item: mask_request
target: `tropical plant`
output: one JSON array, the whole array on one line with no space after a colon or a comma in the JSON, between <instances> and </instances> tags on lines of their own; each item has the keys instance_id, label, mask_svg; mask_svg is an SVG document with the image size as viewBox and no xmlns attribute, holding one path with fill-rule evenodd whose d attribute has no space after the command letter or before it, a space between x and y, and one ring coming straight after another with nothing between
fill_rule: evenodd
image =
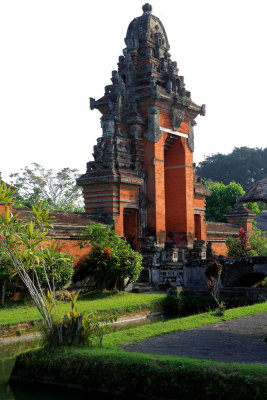
<instances>
[{"instance_id":1,"label":"tropical plant","mask_svg":"<svg viewBox=\"0 0 267 400\"><path fill-rule=\"evenodd\" d=\"M249 238L249 243L251 247L251 254L254 256L267 256L267 232L261 231L261 230L257 228L255 221L253 224L253 231L250 237Z\"/></svg>"},{"instance_id":2,"label":"tropical plant","mask_svg":"<svg viewBox=\"0 0 267 400\"><path fill-rule=\"evenodd\" d=\"M71 305L71 311L61 319L56 312L56 302L52 294L48 290L47 298L53 326L53 335L45 324L43 329L45 345L50 346L65 346L97 344L97 341L102 348L103 336L111 329L111 325L117 318L114 313L105 313L99 314L91 312L85 315L78 312L76 305L79 293L73 294L69 293L69 297Z\"/></svg>"},{"instance_id":3,"label":"tropical plant","mask_svg":"<svg viewBox=\"0 0 267 400\"><path fill-rule=\"evenodd\" d=\"M259 256L267 256L267 237L266 233L258 229L254 222L253 227L253 232L249 237L247 233L242 227L239 230L239 235L237 239L233 238L229 238L225 241L228 249L227 253L229 257L236 257Z\"/></svg>"},{"instance_id":4,"label":"tropical plant","mask_svg":"<svg viewBox=\"0 0 267 400\"><path fill-rule=\"evenodd\" d=\"M0 187L0 202L5 203L5 214L0 216L0 245L1 251L9 257L12 262L12 267L17 275L18 275L26 287L43 319L52 333L53 329L51 317L46 298L42 290L36 269L41 266L40 247L46 239L45 237L48 231L51 226L51 222L48 211L43 211L40 205L37 209L33 208L33 218L30 222L18 220L17 216L12 214L10 210L15 203L14 197L15 195L15 190L8 188L3 183ZM50 292L52 293L51 287L45 271L48 287ZM31 278L29 274L29 268L31 271Z\"/></svg>"},{"instance_id":5,"label":"tropical plant","mask_svg":"<svg viewBox=\"0 0 267 400\"><path fill-rule=\"evenodd\" d=\"M48 210L43 212L41 203L37 209L33 206L33 219L30 221L19 221L16 215L12 214L11 209L14 204L14 199L15 191L2 184L0 187L0 202L5 203L5 211L4 215L0 215L0 251L10 258L14 271L21 279L27 289L43 319L46 342L53 345L73 345L88 342L95 336L100 338L100 344L102 344L103 336L106 329L104 316L100 316L94 315L86 316L79 314L76 307L76 303L79 293L75 295L69 295L71 302L71 312L61 318L57 311L57 302L55 298L55 290L50 288L52 287L46 268L46 264L45 260L50 260L51 265L60 259L55 254L56 246L52 245L48 250L44 250L44 242L47 242L47 237L48 229L52 226ZM43 290L39 273L41 268L43 271L43 277L48 288L46 295ZM114 320L115 316L109 316L109 323Z\"/></svg>"},{"instance_id":6,"label":"tropical plant","mask_svg":"<svg viewBox=\"0 0 267 400\"><path fill-rule=\"evenodd\" d=\"M50 246L44 248L42 255L43 261L45 268L38 268L37 272L42 286L47 286L46 277L44 272L45 270L49 281L52 283L52 287L56 289L62 288L65 285L70 282L74 271L73 258L70 254L66 253L62 253L58 251L58 246L57 242L53 242L55 243L50 243Z\"/></svg>"},{"instance_id":7,"label":"tropical plant","mask_svg":"<svg viewBox=\"0 0 267 400\"><path fill-rule=\"evenodd\" d=\"M1 248L0 249L0 275L1 295L1 305L4 305L5 301L6 289L10 283L12 279L11 274L12 276L11 271L12 261L9 255Z\"/></svg>"},{"instance_id":8,"label":"tropical plant","mask_svg":"<svg viewBox=\"0 0 267 400\"><path fill-rule=\"evenodd\" d=\"M142 255L132 249L130 245L124 240L119 237L110 226L107 227L102 224L96 223L92 223L86 227L82 234L80 245L83 247L87 245L92 247L86 262L82 268L84 276L94 276L97 282L98 288L102 290L105 289L117 289L122 290L125 286L124 280L127 279L126 285L137 280L143 267L142 266Z\"/></svg>"}]
</instances>

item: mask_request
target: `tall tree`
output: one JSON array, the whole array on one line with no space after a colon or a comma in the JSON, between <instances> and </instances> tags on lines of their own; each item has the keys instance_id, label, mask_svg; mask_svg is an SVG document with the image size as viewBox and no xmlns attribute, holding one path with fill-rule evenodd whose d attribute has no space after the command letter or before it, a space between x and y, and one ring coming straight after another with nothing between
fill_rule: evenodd
<instances>
[{"instance_id":1,"label":"tall tree","mask_svg":"<svg viewBox=\"0 0 267 400\"><path fill-rule=\"evenodd\" d=\"M24 205L31 208L32 205L36 206L40 201L44 201L43 207L52 210L75 211L83 211L83 202L81 194L81 188L76 185L76 178L80 175L77 169L64 168L57 172L51 169L46 169L37 163L32 163L30 167L26 166L18 173L14 173L10 174L11 182L18 190L18 200Z\"/></svg>"},{"instance_id":2,"label":"tall tree","mask_svg":"<svg viewBox=\"0 0 267 400\"><path fill-rule=\"evenodd\" d=\"M206 220L216 222L228 222L224 216L227 211L231 210L236 202L236 196L245 193L241 185L234 182L232 182L228 185L224 185L223 183L215 182L206 183L210 191L210 195L206 199ZM257 214L259 213L259 209L257 203L246 203L246 206Z\"/></svg>"},{"instance_id":3,"label":"tall tree","mask_svg":"<svg viewBox=\"0 0 267 400\"><path fill-rule=\"evenodd\" d=\"M267 149L242 147L238 148L237 147L229 154L223 154L219 153L208 156L197 166L197 174L201 177L223 183L227 185L233 181L239 183L245 190L254 182L267 176Z\"/></svg>"}]
</instances>

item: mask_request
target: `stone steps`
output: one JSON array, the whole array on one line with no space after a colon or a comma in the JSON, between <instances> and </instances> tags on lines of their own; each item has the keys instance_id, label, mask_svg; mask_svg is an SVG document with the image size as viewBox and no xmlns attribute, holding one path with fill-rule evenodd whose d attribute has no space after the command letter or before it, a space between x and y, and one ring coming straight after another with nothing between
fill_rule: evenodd
<instances>
[{"instance_id":1,"label":"stone steps","mask_svg":"<svg viewBox=\"0 0 267 400\"><path fill-rule=\"evenodd\" d=\"M151 292L156 290L155 288L149 285L149 283L134 283L133 285L132 292L136 293L140 293Z\"/></svg>"}]
</instances>

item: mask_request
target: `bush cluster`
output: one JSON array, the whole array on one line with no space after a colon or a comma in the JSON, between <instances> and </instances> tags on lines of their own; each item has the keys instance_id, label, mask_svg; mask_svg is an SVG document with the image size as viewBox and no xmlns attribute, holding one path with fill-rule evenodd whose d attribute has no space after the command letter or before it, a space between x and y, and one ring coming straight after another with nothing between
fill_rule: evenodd
<instances>
[{"instance_id":1,"label":"bush cluster","mask_svg":"<svg viewBox=\"0 0 267 400\"><path fill-rule=\"evenodd\" d=\"M267 232L263 232L254 225L253 228L253 232L249 237L246 231L241 227L239 231L239 235L237 239L233 238L227 238L226 244L228 249L228 253L227 253L229 257L237 257L260 256L267 256Z\"/></svg>"},{"instance_id":2,"label":"bush cluster","mask_svg":"<svg viewBox=\"0 0 267 400\"><path fill-rule=\"evenodd\" d=\"M98 289L102 290L106 289L109 290L117 289L122 291L126 285L137 280L143 267L142 264L142 255L139 253L133 250L129 244L118 236L111 227L106 227L102 224L95 223L91 223L83 232L80 246L91 245L91 250L85 263L82 265L74 278L76 281L89 276L93 277L96 281Z\"/></svg>"},{"instance_id":3,"label":"bush cluster","mask_svg":"<svg viewBox=\"0 0 267 400\"><path fill-rule=\"evenodd\" d=\"M167 296L163 302L163 308L165 312L169 315L178 316L182 317L214 310L218 307L215 301L212 297L200 297L182 296L178 297L174 296ZM255 300L247 298L235 297L228 298L226 297L222 299L227 309L239 307L246 306L265 301L265 299L261 299Z\"/></svg>"},{"instance_id":4,"label":"bush cluster","mask_svg":"<svg viewBox=\"0 0 267 400\"><path fill-rule=\"evenodd\" d=\"M49 282L53 282L56 289L62 288L65 285L70 282L74 271L73 258L72 256L66 253L56 253L53 255L53 259L45 258L44 261L46 271ZM38 275L40 282L42 286L47 286L44 269L41 265L37 270Z\"/></svg>"},{"instance_id":5,"label":"bush cluster","mask_svg":"<svg viewBox=\"0 0 267 400\"><path fill-rule=\"evenodd\" d=\"M229 365L206 361L147 354L131 353L116 350L88 351L70 349L66 351L57 351L49 352L40 350L29 353L25 356L21 355L17 360L13 374L18 375L25 381L33 378L35 382L43 381L43 375L48 379L55 380L59 383L74 383L88 389L104 390L110 393L114 390L125 398L132 399L137 396L149 398L180 398L186 400L212 400L216 399L221 400L264 400L267 395L267 384L266 369L262 366L255 366Z\"/></svg>"}]
</instances>

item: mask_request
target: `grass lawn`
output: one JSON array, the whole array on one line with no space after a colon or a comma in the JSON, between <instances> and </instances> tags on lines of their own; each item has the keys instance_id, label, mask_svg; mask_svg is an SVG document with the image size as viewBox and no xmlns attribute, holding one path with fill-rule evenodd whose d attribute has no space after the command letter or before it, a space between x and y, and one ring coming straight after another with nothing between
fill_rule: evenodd
<instances>
[{"instance_id":1,"label":"grass lawn","mask_svg":"<svg viewBox=\"0 0 267 400\"><path fill-rule=\"evenodd\" d=\"M103 388L109 390L121 390L126 397L133 393L137 393L147 396L155 396L176 398L177 393L185 400L189 400L193 398L197 400L211 400L215 398L219 400L262 400L267 398L267 366L232 363L225 363L180 357L133 353L122 350L117 346L151 337L166 334L171 332L191 329L204 325L267 312L267 302L259 304L227 310L223 317L218 317L215 311L166 321L115 332L104 336L104 348L90 347L77 348L73 347L52 349L45 348L29 352L25 355L20 355L16 362L14 375L18 375L25 381L29 380L42 381L44 374L48 380L62 384L67 383L72 383L80 385L86 388ZM147 297L156 302L160 299L154 295L140 295L128 296L131 294L116 294L100 299L90 299L97 304L113 304L113 308L120 303L121 308L130 307L134 304L124 303L122 299L132 298L135 305L138 298L143 305ZM91 302L85 299L80 302Z\"/></svg>"},{"instance_id":2,"label":"grass lawn","mask_svg":"<svg viewBox=\"0 0 267 400\"><path fill-rule=\"evenodd\" d=\"M69 348L36 350L19 356L16 363L14 374L19 376L24 382L28 380L37 382L42 381L44 376L50 381L62 384L67 383L72 383L80 385L86 388L101 388L119 391L127 398L136 393L150 397L157 396L161 398L177 398L177 393L181 399L188 400L194 399L199 400L261 400L266 399L267 391L267 366L231 363L223 363L179 357L133 353L128 353L119 349L77 348Z\"/></svg>"},{"instance_id":3,"label":"grass lawn","mask_svg":"<svg viewBox=\"0 0 267 400\"><path fill-rule=\"evenodd\" d=\"M134 312L152 308L161 302L166 296L165 294L145 294L121 292L117 293L107 292L105 293L94 293L80 298L77 302L77 308L79 312L102 311L115 311L121 314ZM13 304L0 309L0 325L12 324L29 321L40 320L40 315L35 306L27 305L23 305L20 303L19 305ZM59 313L63 315L70 311L70 303L66 301L61 303L58 307Z\"/></svg>"},{"instance_id":4,"label":"grass lawn","mask_svg":"<svg viewBox=\"0 0 267 400\"><path fill-rule=\"evenodd\" d=\"M114 332L109 334L104 337L104 346L106 347L123 345L156 336L158 336L173 332L192 329L208 324L216 323L224 321L267 312L267 302L256 304L250 306L242 307L226 310L224 317L217 316L215 311L207 313L197 314L187 317L157 322L149 325L145 325L129 329Z\"/></svg>"}]
</instances>

